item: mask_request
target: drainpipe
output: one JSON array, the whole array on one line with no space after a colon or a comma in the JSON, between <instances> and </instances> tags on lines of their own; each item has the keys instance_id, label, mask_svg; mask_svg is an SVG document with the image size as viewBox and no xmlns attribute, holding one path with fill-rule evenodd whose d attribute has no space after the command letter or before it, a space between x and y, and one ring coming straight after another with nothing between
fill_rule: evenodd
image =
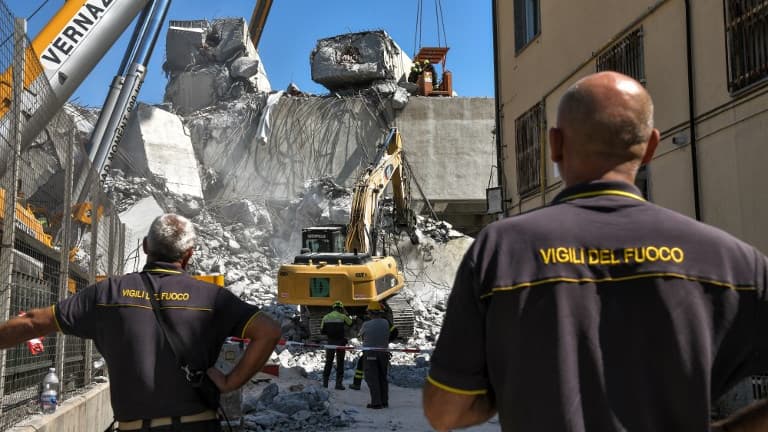
<instances>
[{"instance_id":1,"label":"drainpipe","mask_svg":"<svg viewBox=\"0 0 768 432\"><path fill-rule=\"evenodd\" d=\"M690 0L684 0L686 27L686 57L687 67L689 122L691 158L695 216L696 220L701 220L701 205L699 175L699 167L695 120L695 89L692 56L692 25Z\"/></svg>"},{"instance_id":2,"label":"drainpipe","mask_svg":"<svg viewBox=\"0 0 768 432\"><path fill-rule=\"evenodd\" d=\"M494 80L495 114L495 135L497 159L497 184L501 187L502 197L502 215L506 215L506 186L503 181L504 177L503 157L502 146L502 128L500 116L501 106L499 84L499 71L498 34L498 27L497 14L498 0L492 0L492 18L493 22L492 27L494 59Z\"/></svg>"}]
</instances>

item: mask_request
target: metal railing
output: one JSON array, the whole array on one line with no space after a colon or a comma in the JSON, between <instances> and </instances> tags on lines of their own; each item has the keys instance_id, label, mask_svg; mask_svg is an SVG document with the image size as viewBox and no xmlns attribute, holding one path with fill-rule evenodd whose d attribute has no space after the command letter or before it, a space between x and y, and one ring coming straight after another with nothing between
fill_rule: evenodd
<instances>
[{"instance_id":1,"label":"metal railing","mask_svg":"<svg viewBox=\"0 0 768 432\"><path fill-rule=\"evenodd\" d=\"M81 176L87 176L90 166L84 146L88 131L79 131L69 108L58 112L44 130L34 131L37 135L32 145L22 148L20 139L26 125L24 120L36 109L35 97L48 101L51 90L37 61L27 37L24 20L14 18L5 3L0 1L0 72L0 120L0 261L0 323L31 309L48 307L95 281L98 275L122 273L124 231L109 197L104 194L96 175L94 184L85 185L89 191L87 203L73 202L73 186ZM39 410L38 397L41 383L49 368L55 367L61 383L61 401L88 388L95 376L106 371L93 365L100 357L89 341L59 333L42 338L42 348L27 343L0 351L0 430L5 430ZM31 76L44 77L30 81ZM53 109L42 105L39 109Z\"/></svg>"}]
</instances>

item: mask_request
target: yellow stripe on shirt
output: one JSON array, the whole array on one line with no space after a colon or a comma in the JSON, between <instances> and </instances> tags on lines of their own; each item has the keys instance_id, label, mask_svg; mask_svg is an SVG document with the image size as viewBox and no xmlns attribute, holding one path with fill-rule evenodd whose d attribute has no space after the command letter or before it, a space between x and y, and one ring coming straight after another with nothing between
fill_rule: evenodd
<instances>
[{"instance_id":1,"label":"yellow stripe on shirt","mask_svg":"<svg viewBox=\"0 0 768 432\"><path fill-rule=\"evenodd\" d=\"M456 394L471 396L478 395L482 395L487 393L487 389L477 390L466 390L460 389L446 385L437 381L433 378L431 376L427 376L427 381L436 387L449 392Z\"/></svg>"},{"instance_id":2,"label":"yellow stripe on shirt","mask_svg":"<svg viewBox=\"0 0 768 432\"><path fill-rule=\"evenodd\" d=\"M54 321L55 324L58 329L58 331L63 333L63 331L56 317L55 303L51 307L52 312Z\"/></svg>"},{"instance_id":3,"label":"yellow stripe on shirt","mask_svg":"<svg viewBox=\"0 0 768 432\"><path fill-rule=\"evenodd\" d=\"M252 315L250 318L243 327L243 328L240 339L245 339L245 334L246 330L251 323L261 312L259 311Z\"/></svg>"}]
</instances>

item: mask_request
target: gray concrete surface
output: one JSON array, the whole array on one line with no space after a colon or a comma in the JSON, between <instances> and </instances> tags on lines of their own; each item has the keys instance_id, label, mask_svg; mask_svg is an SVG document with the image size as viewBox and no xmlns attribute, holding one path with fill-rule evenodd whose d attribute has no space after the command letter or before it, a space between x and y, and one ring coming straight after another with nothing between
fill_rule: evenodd
<instances>
[{"instance_id":1,"label":"gray concrete surface","mask_svg":"<svg viewBox=\"0 0 768 432\"><path fill-rule=\"evenodd\" d=\"M389 36L384 30L366 32L350 33L318 40L315 48L310 55L312 80L331 90L365 86L377 80L387 80L400 81L406 79L413 62Z\"/></svg>"},{"instance_id":2,"label":"gray concrete surface","mask_svg":"<svg viewBox=\"0 0 768 432\"><path fill-rule=\"evenodd\" d=\"M257 122L258 102L241 101L219 110L185 118L201 165L218 173L215 190L208 190L207 199L261 198L283 200L292 198L302 190L306 179L332 176L339 185L352 186L360 171L373 157L376 147L384 138L387 130L385 120L380 117L380 105L363 97L283 97L273 113L270 139L265 146L254 143L254 129ZM430 201L485 201L485 192L495 153L491 131L494 123L492 98L433 98L413 97L395 120L402 133L404 150L418 180Z\"/></svg>"},{"instance_id":3,"label":"gray concrete surface","mask_svg":"<svg viewBox=\"0 0 768 432\"><path fill-rule=\"evenodd\" d=\"M105 430L111 423L113 419L113 412L110 404L109 383L99 384L82 395L75 396L63 402L54 413L45 415L37 414L7 430L9 432L100 432Z\"/></svg>"},{"instance_id":4,"label":"gray concrete surface","mask_svg":"<svg viewBox=\"0 0 768 432\"><path fill-rule=\"evenodd\" d=\"M114 166L123 169L126 173L148 178L153 176L163 178L170 191L180 195L189 195L202 198L202 187L198 172L198 165L190 139L183 125L180 117L164 110L144 104L139 103L129 123L123 143L123 154L130 154L130 160L125 157L116 159Z\"/></svg>"}]
</instances>

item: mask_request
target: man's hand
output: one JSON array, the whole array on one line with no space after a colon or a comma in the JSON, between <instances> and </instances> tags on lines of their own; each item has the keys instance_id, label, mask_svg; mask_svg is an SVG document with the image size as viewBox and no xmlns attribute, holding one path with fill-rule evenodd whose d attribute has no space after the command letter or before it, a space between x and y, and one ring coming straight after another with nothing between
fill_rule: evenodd
<instances>
[{"instance_id":1,"label":"man's hand","mask_svg":"<svg viewBox=\"0 0 768 432\"><path fill-rule=\"evenodd\" d=\"M16 317L0 325L0 349L9 348L25 341L38 337L53 333L59 330L55 320L52 306L46 308L36 309L29 311L23 316Z\"/></svg>"}]
</instances>

